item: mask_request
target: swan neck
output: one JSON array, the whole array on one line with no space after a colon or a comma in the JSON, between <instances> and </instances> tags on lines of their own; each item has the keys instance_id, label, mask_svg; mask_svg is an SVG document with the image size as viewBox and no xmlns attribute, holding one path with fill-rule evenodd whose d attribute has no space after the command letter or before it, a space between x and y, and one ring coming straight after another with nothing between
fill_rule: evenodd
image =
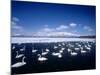
<instances>
[{"instance_id":1,"label":"swan neck","mask_svg":"<svg viewBox=\"0 0 100 75\"><path fill-rule=\"evenodd\" d=\"M25 57L23 57L22 62L24 62Z\"/></svg>"}]
</instances>

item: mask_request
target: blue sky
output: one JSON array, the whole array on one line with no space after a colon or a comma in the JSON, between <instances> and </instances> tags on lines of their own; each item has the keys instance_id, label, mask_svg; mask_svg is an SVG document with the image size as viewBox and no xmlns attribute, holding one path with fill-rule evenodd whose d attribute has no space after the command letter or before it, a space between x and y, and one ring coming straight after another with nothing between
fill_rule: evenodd
<instances>
[{"instance_id":1,"label":"blue sky","mask_svg":"<svg viewBox=\"0 0 100 75\"><path fill-rule=\"evenodd\" d=\"M11 23L12 25L11 30L12 28L12 33L15 34L25 34L23 35L28 34L33 35L35 32L35 34L48 33L63 33L71 35L95 35L96 22L95 19L96 19L95 16L95 6L90 6L76 5L60 4L43 3L30 2L12 1L12 23Z\"/></svg>"}]
</instances>

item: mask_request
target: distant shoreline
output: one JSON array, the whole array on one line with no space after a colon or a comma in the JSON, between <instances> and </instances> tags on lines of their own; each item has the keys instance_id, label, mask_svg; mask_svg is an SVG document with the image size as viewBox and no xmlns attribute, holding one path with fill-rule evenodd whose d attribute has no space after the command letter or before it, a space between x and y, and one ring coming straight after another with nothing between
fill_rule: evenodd
<instances>
[{"instance_id":1,"label":"distant shoreline","mask_svg":"<svg viewBox=\"0 0 100 75\"><path fill-rule=\"evenodd\" d=\"M69 36L65 37L61 36L11 36L11 38L96 38L96 36Z\"/></svg>"},{"instance_id":2,"label":"distant shoreline","mask_svg":"<svg viewBox=\"0 0 100 75\"><path fill-rule=\"evenodd\" d=\"M56 42L54 43L61 42L73 42L77 41L75 42L80 41L89 41L92 42L97 40L94 38L35 38L29 37L31 38L27 37L29 38L25 37L27 38L23 37L25 38L21 37L15 37L11 38L11 43L47 43Z\"/></svg>"}]
</instances>

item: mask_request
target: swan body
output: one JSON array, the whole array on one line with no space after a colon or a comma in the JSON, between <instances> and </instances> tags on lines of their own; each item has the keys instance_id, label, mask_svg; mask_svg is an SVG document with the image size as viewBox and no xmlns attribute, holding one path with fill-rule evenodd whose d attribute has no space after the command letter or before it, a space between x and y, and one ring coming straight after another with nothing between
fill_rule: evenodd
<instances>
[{"instance_id":1,"label":"swan body","mask_svg":"<svg viewBox=\"0 0 100 75\"><path fill-rule=\"evenodd\" d=\"M88 51L84 50L81 50L81 53L86 53Z\"/></svg>"},{"instance_id":2,"label":"swan body","mask_svg":"<svg viewBox=\"0 0 100 75\"><path fill-rule=\"evenodd\" d=\"M60 50L59 53L63 53L63 50Z\"/></svg>"},{"instance_id":3,"label":"swan body","mask_svg":"<svg viewBox=\"0 0 100 75\"><path fill-rule=\"evenodd\" d=\"M15 46L13 46L12 49L15 49Z\"/></svg>"},{"instance_id":4,"label":"swan body","mask_svg":"<svg viewBox=\"0 0 100 75\"><path fill-rule=\"evenodd\" d=\"M39 56L38 61L46 61L48 59L44 57L40 57Z\"/></svg>"},{"instance_id":5,"label":"swan body","mask_svg":"<svg viewBox=\"0 0 100 75\"><path fill-rule=\"evenodd\" d=\"M58 58L62 58L62 55L60 54L59 53Z\"/></svg>"},{"instance_id":6,"label":"swan body","mask_svg":"<svg viewBox=\"0 0 100 75\"><path fill-rule=\"evenodd\" d=\"M61 53L57 53L53 52L52 55L54 56L58 56L56 57L61 58L62 57Z\"/></svg>"},{"instance_id":7,"label":"swan body","mask_svg":"<svg viewBox=\"0 0 100 75\"><path fill-rule=\"evenodd\" d=\"M23 54L18 54L18 51L16 51L17 54L15 58L19 58L25 55Z\"/></svg>"},{"instance_id":8,"label":"swan body","mask_svg":"<svg viewBox=\"0 0 100 75\"><path fill-rule=\"evenodd\" d=\"M73 51L72 50L68 48L67 51L69 52Z\"/></svg>"},{"instance_id":9,"label":"swan body","mask_svg":"<svg viewBox=\"0 0 100 75\"><path fill-rule=\"evenodd\" d=\"M71 51L71 56L75 56L79 53L74 52Z\"/></svg>"},{"instance_id":10,"label":"swan body","mask_svg":"<svg viewBox=\"0 0 100 75\"><path fill-rule=\"evenodd\" d=\"M69 43L69 47L74 47L74 45L70 44Z\"/></svg>"},{"instance_id":11,"label":"swan body","mask_svg":"<svg viewBox=\"0 0 100 75\"><path fill-rule=\"evenodd\" d=\"M23 57L22 62L20 62L16 63L11 66L13 68L17 68L22 66L26 64L26 62L24 62L25 57Z\"/></svg>"},{"instance_id":12,"label":"swan body","mask_svg":"<svg viewBox=\"0 0 100 75\"><path fill-rule=\"evenodd\" d=\"M77 51L81 49L79 48L73 48Z\"/></svg>"},{"instance_id":13,"label":"swan body","mask_svg":"<svg viewBox=\"0 0 100 75\"><path fill-rule=\"evenodd\" d=\"M91 48L90 47L86 47L87 50L91 50Z\"/></svg>"},{"instance_id":14,"label":"swan body","mask_svg":"<svg viewBox=\"0 0 100 75\"><path fill-rule=\"evenodd\" d=\"M45 49L47 53L48 52L51 51L49 49Z\"/></svg>"},{"instance_id":15,"label":"swan body","mask_svg":"<svg viewBox=\"0 0 100 75\"><path fill-rule=\"evenodd\" d=\"M55 46L54 45L54 49L57 49L59 47Z\"/></svg>"},{"instance_id":16,"label":"swan body","mask_svg":"<svg viewBox=\"0 0 100 75\"><path fill-rule=\"evenodd\" d=\"M62 49L58 52L62 53L63 53L63 52L65 48L60 48Z\"/></svg>"},{"instance_id":17,"label":"swan body","mask_svg":"<svg viewBox=\"0 0 100 75\"><path fill-rule=\"evenodd\" d=\"M33 46L32 50L32 54L33 53L37 52L36 48L35 50Z\"/></svg>"},{"instance_id":18,"label":"swan body","mask_svg":"<svg viewBox=\"0 0 100 75\"><path fill-rule=\"evenodd\" d=\"M47 55L49 53L47 52L43 52L42 55Z\"/></svg>"},{"instance_id":19,"label":"swan body","mask_svg":"<svg viewBox=\"0 0 100 75\"><path fill-rule=\"evenodd\" d=\"M43 52L43 49L41 55L47 55L48 53L48 51Z\"/></svg>"},{"instance_id":20,"label":"swan body","mask_svg":"<svg viewBox=\"0 0 100 75\"><path fill-rule=\"evenodd\" d=\"M80 43L79 45L78 43L78 47L81 47Z\"/></svg>"},{"instance_id":21,"label":"swan body","mask_svg":"<svg viewBox=\"0 0 100 75\"><path fill-rule=\"evenodd\" d=\"M66 43L62 43L63 47L65 44Z\"/></svg>"},{"instance_id":22,"label":"swan body","mask_svg":"<svg viewBox=\"0 0 100 75\"><path fill-rule=\"evenodd\" d=\"M61 44L57 45L60 46L61 46Z\"/></svg>"},{"instance_id":23,"label":"swan body","mask_svg":"<svg viewBox=\"0 0 100 75\"><path fill-rule=\"evenodd\" d=\"M81 49L81 53L86 53L87 51L82 49L84 48L82 46Z\"/></svg>"},{"instance_id":24,"label":"swan body","mask_svg":"<svg viewBox=\"0 0 100 75\"><path fill-rule=\"evenodd\" d=\"M57 56L61 53L57 53L53 52L52 54L53 56Z\"/></svg>"},{"instance_id":25,"label":"swan body","mask_svg":"<svg viewBox=\"0 0 100 75\"><path fill-rule=\"evenodd\" d=\"M76 43L76 45L79 45L79 43Z\"/></svg>"},{"instance_id":26,"label":"swan body","mask_svg":"<svg viewBox=\"0 0 100 75\"><path fill-rule=\"evenodd\" d=\"M38 53L39 59L38 57L38 61L44 61L49 60L45 57L43 57L39 54Z\"/></svg>"},{"instance_id":27,"label":"swan body","mask_svg":"<svg viewBox=\"0 0 100 75\"><path fill-rule=\"evenodd\" d=\"M32 50L32 54L33 53L37 52L37 50Z\"/></svg>"},{"instance_id":28,"label":"swan body","mask_svg":"<svg viewBox=\"0 0 100 75\"><path fill-rule=\"evenodd\" d=\"M88 47L91 47L91 45L88 45Z\"/></svg>"},{"instance_id":29,"label":"swan body","mask_svg":"<svg viewBox=\"0 0 100 75\"><path fill-rule=\"evenodd\" d=\"M24 51L25 49L25 45L24 47L20 49L20 51Z\"/></svg>"},{"instance_id":30,"label":"swan body","mask_svg":"<svg viewBox=\"0 0 100 75\"><path fill-rule=\"evenodd\" d=\"M66 48L61 48L61 50L64 50Z\"/></svg>"}]
</instances>

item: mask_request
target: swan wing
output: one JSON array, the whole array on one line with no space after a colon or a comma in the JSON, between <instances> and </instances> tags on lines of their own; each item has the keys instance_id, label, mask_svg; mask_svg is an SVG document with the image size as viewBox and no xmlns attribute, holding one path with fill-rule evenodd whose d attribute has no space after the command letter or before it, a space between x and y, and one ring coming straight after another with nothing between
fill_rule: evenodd
<instances>
[{"instance_id":1,"label":"swan wing","mask_svg":"<svg viewBox=\"0 0 100 75\"><path fill-rule=\"evenodd\" d=\"M23 56L23 54L19 55L17 55L16 58L19 58Z\"/></svg>"},{"instance_id":2,"label":"swan wing","mask_svg":"<svg viewBox=\"0 0 100 75\"><path fill-rule=\"evenodd\" d=\"M18 67L23 66L22 62L17 62L19 63L15 63L14 65L11 66L14 67Z\"/></svg>"}]
</instances>

